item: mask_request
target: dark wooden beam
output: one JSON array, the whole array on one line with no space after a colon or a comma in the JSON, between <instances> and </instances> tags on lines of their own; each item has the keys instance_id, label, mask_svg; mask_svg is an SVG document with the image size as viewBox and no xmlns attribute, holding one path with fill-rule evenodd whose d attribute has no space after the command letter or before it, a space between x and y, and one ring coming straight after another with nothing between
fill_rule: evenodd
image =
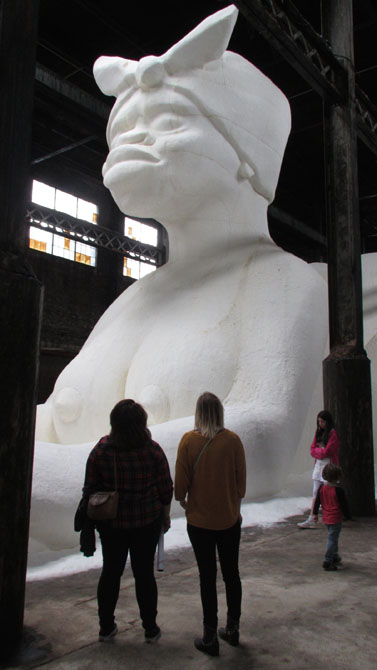
<instances>
[{"instance_id":1,"label":"dark wooden beam","mask_svg":"<svg viewBox=\"0 0 377 670\"><path fill-rule=\"evenodd\" d=\"M326 159L328 256L330 354L323 363L325 407L333 414L341 440L340 458L346 487L354 515L375 515L372 418L370 364L363 346L362 296L357 158L354 61L353 56L353 29L352 0L322 0L323 31L336 53L342 55L348 75L349 97L345 104L324 103L324 120Z\"/></svg>"},{"instance_id":2,"label":"dark wooden beam","mask_svg":"<svg viewBox=\"0 0 377 670\"><path fill-rule=\"evenodd\" d=\"M35 53L38 19L38 0L2 0L0 7L0 70L2 94L0 98L0 217L0 289L2 298L0 302L0 363L1 367L0 384L0 511L0 628L1 634L0 657L5 660L16 650L21 641L22 634L33 456L35 407L42 289L25 260L26 240L25 212L28 195L28 180L30 138L35 66Z\"/></svg>"}]
</instances>

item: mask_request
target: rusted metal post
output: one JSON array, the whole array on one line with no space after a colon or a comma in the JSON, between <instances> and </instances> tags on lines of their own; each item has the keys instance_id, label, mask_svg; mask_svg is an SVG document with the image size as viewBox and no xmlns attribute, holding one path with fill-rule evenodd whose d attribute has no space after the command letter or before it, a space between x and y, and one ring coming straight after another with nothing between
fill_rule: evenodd
<instances>
[{"instance_id":1,"label":"rusted metal post","mask_svg":"<svg viewBox=\"0 0 377 670\"><path fill-rule=\"evenodd\" d=\"M324 103L324 123L326 156L328 255L330 353L323 363L324 397L325 407L333 414L341 440L341 465L343 469L345 485L349 496L353 513L357 515L375 515L372 418L370 363L363 346L362 293L357 163L356 127L352 0L322 0L323 34L328 40L335 54L342 62L348 73L348 95L343 103Z\"/></svg>"},{"instance_id":2,"label":"rusted metal post","mask_svg":"<svg viewBox=\"0 0 377 670\"><path fill-rule=\"evenodd\" d=\"M17 649L22 636L33 453L35 404L42 288L25 261L25 249L27 234L25 222L26 204L28 198L29 160L38 10L38 0L2 0L0 7L0 77L1 85L0 106L0 289L1 293L0 312L0 394L1 398L0 411L1 424L0 441L0 625L1 636L0 657L6 659Z\"/></svg>"}]
</instances>

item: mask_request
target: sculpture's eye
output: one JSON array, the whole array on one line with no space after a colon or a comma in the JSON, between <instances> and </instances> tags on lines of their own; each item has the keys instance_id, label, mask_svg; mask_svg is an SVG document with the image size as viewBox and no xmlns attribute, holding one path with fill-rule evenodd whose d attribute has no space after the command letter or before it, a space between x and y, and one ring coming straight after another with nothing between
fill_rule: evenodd
<instances>
[{"instance_id":1,"label":"sculpture's eye","mask_svg":"<svg viewBox=\"0 0 377 670\"><path fill-rule=\"evenodd\" d=\"M153 121L153 129L160 132L170 132L179 130L183 128L182 120L177 115L164 112L156 116Z\"/></svg>"}]
</instances>

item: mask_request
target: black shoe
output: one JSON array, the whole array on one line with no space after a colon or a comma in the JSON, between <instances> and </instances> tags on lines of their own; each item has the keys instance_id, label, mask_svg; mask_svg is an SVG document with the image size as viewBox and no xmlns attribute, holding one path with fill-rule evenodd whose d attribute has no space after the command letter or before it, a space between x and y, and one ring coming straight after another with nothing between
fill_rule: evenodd
<instances>
[{"instance_id":1,"label":"black shoe","mask_svg":"<svg viewBox=\"0 0 377 670\"><path fill-rule=\"evenodd\" d=\"M204 626L203 638L195 638L194 643L195 647L200 651L212 656L219 656L219 643L216 631L217 630Z\"/></svg>"},{"instance_id":2,"label":"black shoe","mask_svg":"<svg viewBox=\"0 0 377 670\"><path fill-rule=\"evenodd\" d=\"M100 629L99 634L99 641L104 642L108 642L117 634L118 630L117 626L114 622L114 624L113 628L109 631L105 631L104 629Z\"/></svg>"},{"instance_id":3,"label":"black shoe","mask_svg":"<svg viewBox=\"0 0 377 670\"><path fill-rule=\"evenodd\" d=\"M337 566L342 564L342 559L337 553L333 558L333 564Z\"/></svg>"},{"instance_id":4,"label":"black shoe","mask_svg":"<svg viewBox=\"0 0 377 670\"><path fill-rule=\"evenodd\" d=\"M145 630L145 642L151 644L158 641L157 640L161 637L161 631L160 629L156 624L153 628Z\"/></svg>"},{"instance_id":5,"label":"black shoe","mask_svg":"<svg viewBox=\"0 0 377 670\"><path fill-rule=\"evenodd\" d=\"M330 563L326 561L324 562L323 563L323 569L325 569L327 571L337 571L337 565L333 564L335 563Z\"/></svg>"},{"instance_id":6,"label":"black shoe","mask_svg":"<svg viewBox=\"0 0 377 670\"><path fill-rule=\"evenodd\" d=\"M226 642L232 646L238 646L239 642L239 631L238 627L231 628L227 625L224 629L224 627L219 628L218 633L219 637Z\"/></svg>"}]
</instances>

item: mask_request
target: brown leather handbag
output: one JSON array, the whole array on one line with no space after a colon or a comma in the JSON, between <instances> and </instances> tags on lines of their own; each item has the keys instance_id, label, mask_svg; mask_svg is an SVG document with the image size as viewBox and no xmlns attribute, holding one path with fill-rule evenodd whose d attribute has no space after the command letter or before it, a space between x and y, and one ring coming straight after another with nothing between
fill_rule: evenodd
<instances>
[{"instance_id":1,"label":"brown leather handbag","mask_svg":"<svg viewBox=\"0 0 377 670\"><path fill-rule=\"evenodd\" d=\"M114 471L115 491L102 491L93 493L89 497L87 509L87 516L91 519L96 521L109 520L113 520L117 517L119 497L117 478L116 457L114 452Z\"/></svg>"}]
</instances>

